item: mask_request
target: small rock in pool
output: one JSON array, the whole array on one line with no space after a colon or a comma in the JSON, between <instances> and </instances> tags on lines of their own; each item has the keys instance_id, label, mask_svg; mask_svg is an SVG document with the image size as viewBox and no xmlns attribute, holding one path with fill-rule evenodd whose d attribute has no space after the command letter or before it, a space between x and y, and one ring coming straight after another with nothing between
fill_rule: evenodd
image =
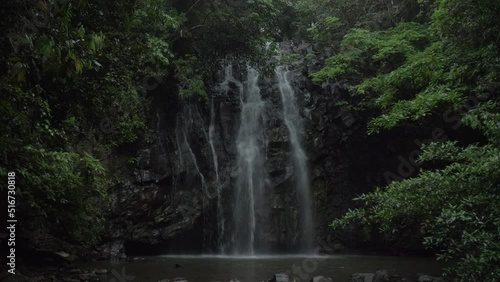
<instances>
[{"instance_id":1,"label":"small rock in pool","mask_svg":"<svg viewBox=\"0 0 500 282\"><path fill-rule=\"evenodd\" d=\"M406 278L402 277L398 275L391 275L390 278L390 282L413 282L413 281Z\"/></svg>"},{"instance_id":2,"label":"small rock in pool","mask_svg":"<svg viewBox=\"0 0 500 282\"><path fill-rule=\"evenodd\" d=\"M418 276L417 282L444 282L445 280L439 277L434 277L429 275L421 274L416 275Z\"/></svg>"},{"instance_id":3,"label":"small rock in pool","mask_svg":"<svg viewBox=\"0 0 500 282\"><path fill-rule=\"evenodd\" d=\"M71 274L81 274L83 271L81 269L75 268L77 269L72 269L68 272Z\"/></svg>"},{"instance_id":4,"label":"small rock in pool","mask_svg":"<svg viewBox=\"0 0 500 282\"><path fill-rule=\"evenodd\" d=\"M81 280L79 281L99 281L99 280L95 275L95 274L90 273L84 273L86 274L81 274L77 277Z\"/></svg>"},{"instance_id":5,"label":"small rock in pool","mask_svg":"<svg viewBox=\"0 0 500 282\"><path fill-rule=\"evenodd\" d=\"M316 276L311 279L311 282L333 282L332 278L321 276Z\"/></svg>"},{"instance_id":6,"label":"small rock in pool","mask_svg":"<svg viewBox=\"0 0 500 282\"><path fill-rule=\"evenodd\" d=\"M388 272L385 270L380 270L376 271L373 278L373 282L390 282L390 278Z\"/></svg>"},{"instance_id":7,"label":"small rock in pool","mask_svg":"<svg viewBox=\"0 0 500 282\"><path fill-rule=\"evenodd\" d=\"M106 269L97 269L93 272L96 274L107 274L108 272L108 270Z\"/></svg>"},{"instance_id":8,"label":"small rock in pool","mask_svg":"<svg viewBox=\"0 0 500 282\"><path fill-rule=\"evenodd\" d=\"M79 282L82 280L78 279L69 277L66 277L62 278L62 281L67 282Z\"/></svg>"},{"instance_id":9,"label":"small rock in pool","mask_svg":"<svg viewBox=\"0 0 500 282\"><path fill-rule=\"evenodd\" d=\"M372 282L373 280L374 274L372 273L354 273L356 274L351 274L351 276L349 282Z\"/></svg>"},{"instance_id":10,"label":"small rock in pool","mask_svg":"<svg viewBox=\"0 0 500 282\"><path fill-rule=\"evenodd\" d=\"M290 282L288 275L287 275L283 273L279 273L275 274L273 278L270 280L268 281L271 282Z\"/></svg>"}]
</instances>

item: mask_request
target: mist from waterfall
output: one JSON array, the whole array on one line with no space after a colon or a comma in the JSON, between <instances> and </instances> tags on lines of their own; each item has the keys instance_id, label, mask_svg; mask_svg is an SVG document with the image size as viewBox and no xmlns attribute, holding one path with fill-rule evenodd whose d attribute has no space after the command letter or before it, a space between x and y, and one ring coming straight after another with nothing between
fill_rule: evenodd
<instances>
[{"instance_id":1,"label":"mist from waterfall","mask_svg":"<svg viewBox=\"0 0 500 282\"><path fill-rule=\"evenodd\" d=\"M312 199L309 173L307 163L307 157L302 144L303 134L303 130L302 119L296 101L295 93L289 80L290 73L287 68L283 66L276 67L276 74L282 99L284 120L289 133L289 138L292 151L297 199L299 204L299 208L301 233L300 244L303 252L312 252L314 241L314 224Z\"/></svg>"}]
</instances>

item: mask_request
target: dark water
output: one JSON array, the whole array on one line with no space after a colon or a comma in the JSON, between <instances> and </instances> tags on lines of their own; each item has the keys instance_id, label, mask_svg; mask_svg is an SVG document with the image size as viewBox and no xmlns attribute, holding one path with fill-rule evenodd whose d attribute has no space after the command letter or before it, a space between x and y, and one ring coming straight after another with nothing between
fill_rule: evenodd
<instances>
[{"instance_id":1,"label":"dark water","mask_svg":"<svg viewBox=\"0 0 500 282\"><path fill-rule=\"evenodd\" d=\"M442 265L429 258L392 257L339 255L340 256L271 256L249 257L219 256L169 256L147 257L142 260L137 260L125 262L97 262L87 263L81 266L87 268L106 268L112 272L101 276L101 281L115 281L156 282L163 279L172 279L178 277L184 277L190 282L199 282L222 281L227 282L235 278L242 282L268 281L276 273L288 273L292 281L310 281L311 277L321 275L333 278L333 282L342 281L347 281L351 273L372 272L382 269L388 270L390 275L398 275L413 279L416 273L425 273L431 275L440 275ZM176 264L182 266L176 268Z\"/></svg>"}]
</instances>

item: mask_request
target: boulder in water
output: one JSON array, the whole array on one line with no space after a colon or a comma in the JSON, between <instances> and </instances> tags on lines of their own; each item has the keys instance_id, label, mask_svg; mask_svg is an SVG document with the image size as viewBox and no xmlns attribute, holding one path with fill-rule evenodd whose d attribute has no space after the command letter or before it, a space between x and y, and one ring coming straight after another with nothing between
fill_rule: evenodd
<instances>
[{"instance_id":1,"label":"boulder in water","mask_svg":"<svg viewBox=\"0 0 500 282\"><path fill-rule=\"evenodd\" d=\"M333 282L332 278L328 277L320 276L316 276L311 279L311 282Z\"/></svg>"},{"instance_id":2,"label":"boulder in water","mask_svg":"<svg viewBox=\"0 0 500 282\"><path fill-rule=\"evenodd\" d=\"M376 271L373 278L373 282L390 282L390 278L388 272L385 270L380 270Z\"/></svg>"},{"instance_id":3,"label":"boulder in water","mask_svg":"<svg viewBox=\"0 0 500 282\"><path fill-rule=\"evenodd\" d=\"M82 280L75 278L67 277L63 277L61 281L68 282L81 282ZM83 281L85 281L84 279Z\"/></svg>"},{"instance_id":4,"label":"boulder in water","mask_svg":"<svg viewBox=\"0 0 500 282\"><path fill-rule=\"evenodd\" d=\"M279 274L275 274L271 280L268 281L270 282L290 282L290 280L287 274L281 273L277 273Z\"/></svg>"},{"instance_id":5,"label":"boulder in water","mask_svg":"<svg viewBox=\"0 0 500 282\"><path fill-rule=\"evenodd\" d=\"M97 269L93 271L95 274L107 274L109 271L106 269Z\"/></svg>"},{"instance_id":6,"label":"boulder in water","mask_svg":"<svg viewBox=\"0 0 500 282\"><path fill-rule=\"evenodd\" d=\"M356 274L351 274L351 276L349 282L373 282L374 274L372 273L354 273Z\"/></svg>"},{"instance_id":7,"label":"boulder in water","mask_svg":"<svg viewBox=\"0 0 500 282\"><path fill-rule=\"evenodd\" d=\"M413 282L413 281L406 278L402 277L398 275L391 275L390 278L390 282Z\"/></svg>"},{"instance_id":8,"label":"boulder in water","mask_svg":"<svg viewBox=\"0 0 500 282\"><path fill-rule=\"evenodd\" d=\"M445 280L443 278L437 277L432 276L423 274L417 274L417 282L445 282Z\"/></svg>"},{"instance_id":9,"label":"boulder in water","mask_svg":"<svg viewBox=\"0 0 500 282\"><path fill-rule=\"evenodd\" d=\"M82 281L94 281L96 282L101 280L93 273L83 273L79 275L78 276L79 280Z\"/></svg>"},{"instance_id":10,"label":"boulder in water","mask_svg":"<svg viewBox=\"0 0 500 282\"><path fill-rule=\"evenodd\" d=\"M126 242L123 240L115 240L117 241L110 242L105 244L98 248L100 252L103 259L126 259L124 244Z\"/></svg>"},{"instance_id":11,"label":"boulder in water","mask_svg":"<svg viewBox=\"0 0 500 282\"><path fill-rule=\"evenodd\" d=\"M72 274L82 274L83 272L83 270L76 268L69 270L69 273Z\"/></svg>"}]
</instances>

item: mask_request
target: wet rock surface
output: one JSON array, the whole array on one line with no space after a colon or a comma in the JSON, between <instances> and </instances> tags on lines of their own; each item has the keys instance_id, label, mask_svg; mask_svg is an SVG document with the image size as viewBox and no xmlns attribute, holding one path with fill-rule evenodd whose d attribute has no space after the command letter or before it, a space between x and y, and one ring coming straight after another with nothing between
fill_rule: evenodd
<instances>
[{"instance_id":1,"label":"wet rock surface","mask_svg":"<svg viewBox=\"0 0 500 282\"><path fill-rule=\"evenodd\" d=\"M351 275L349 282L373 282L374 274L372 273L356 273Z\"/></svg>"},{"instance_id":2,"label":"wet rock surface","mask_svg":"<svg viewBox=\"0 0 500 282\"><path fill-rule=\"evenodd\" d=\"M281 273L277 273L279 274L275 274L269 281L270 282L290 282L289 276L287 274Z\"/></svg>"},{"instance_id":3,"label":"wet rock surface","mask_svg":"<svg viewBox=\"0 0 500 282\"><path fill-rule=\"evenodd\" d=\"M108 213L108 231L100 251L103 257L123 258L127 255L150 255L166 253L187 253L220 252L229 248L232 241L232 209L235 183L238 173L235 165L237 152L235 144L240 122L240 100L238 86L229 82L227 92L217 86L221 81L220 76L211 88L208 100L201 102L182 100L166 88L160 88L154 93L150 121L151 137L145 140L136 154L137 164L129 179L112 189L112 203ZM379 163L389 155L384 139L366 136L366 122L363 117L356 116L345 107L336 103L341 99L354 99L349 92L348 85L341 81L334 81L320 85L312 83L308 76L328 54L328 50L317 50L308 43L289 43L282 45L285 54L298 54L300 60L291 64L292 75L290 79L295 92L304 128L303 141L307 156L313 194L316 242L322 253L339 252L347 247L356 248L364 243L361 232L338 232L332 234L329 223L353 206L352 198L384 182L382 175L387 164ZM262 76L259 85L265 105L266 143L266 169L268 173L266 192L270 213L261 217L261 249L279 252L295 252L300 244L299 204L293 184L296 172L290 159L290 141L283 117L279 90L273 75L266 77ZM244 67L234 66L234 76L244 82L245 72ZM220 215L225 219L223 228L220 228ZM211 138L209 129L212 124L215 133ZM219 163L216 170L213 151ZM217 210L219 198L223 210Z\"/></svg>"},{"instance_id":4,"label":"wet rock surface","mask_svg":"<svg viewBox=\"0 0 500 282\"><path fill-rule=\"evenodd\" d=\"M388 272L385 270L379 270L374 273L373 282L390 282L390 278Z\"/></svg>"},{"instance_id":5,"label":"wet rock surface","mask_svg":"<svg viewBox=\"0 0 500 282\"><path fill-rule=\"evenodd\" d=\"M315 278L314 276L310 282L333 282L333 279L328 277L320 276L315 276Z\"/></svg>"},{"instance_id":6,"label":"wet rock surface","mask_svg":"<svg viewBox=\"0 0 500 282\"><path fill-rule=\"evenodd\" d=\"M456 280L451 279L447 279L440 277L435 277L424 274L416 274L417 279L411 279L403 277L396 275L389 275L388 271L384 270L379 270L374 273L355 273L350 276L349 282L451 282Z\"/></svg>"},{"instance_id":7,"label":"wet rock surface","mask_svg":"<svg viewBox=\"0 0 500 282\"><path fill-rule=\"evenodd\" d=\"M440 277L436 277L424 274L417 274L418 278L417 277L417 282L446 282L449 280L444 280L446 279Z\"/></svg>"}]
</instances>

